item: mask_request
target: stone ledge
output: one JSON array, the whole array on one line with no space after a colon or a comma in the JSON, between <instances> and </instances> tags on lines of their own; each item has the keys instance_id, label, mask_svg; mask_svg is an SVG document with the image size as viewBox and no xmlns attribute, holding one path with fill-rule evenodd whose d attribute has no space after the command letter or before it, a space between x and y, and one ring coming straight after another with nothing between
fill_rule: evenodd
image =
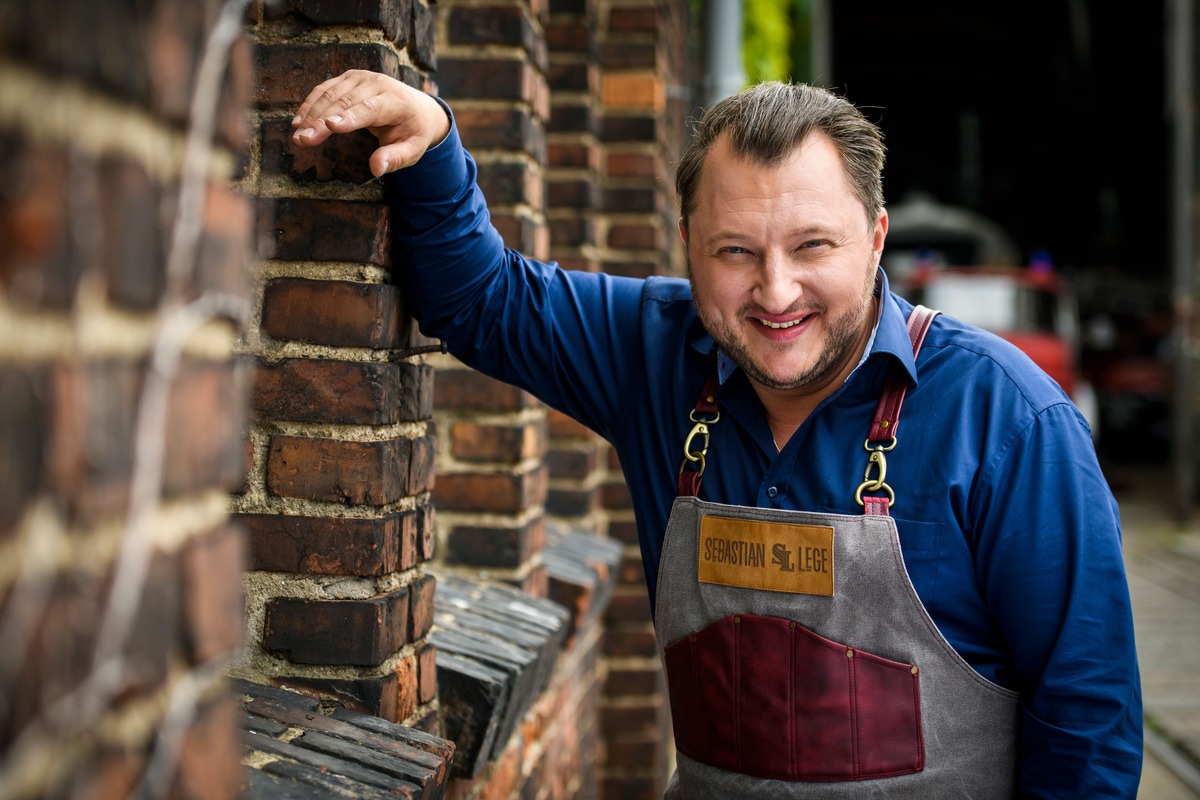
<instances>
[{"instance_id":1,"label":"stone ledge","mask_svg":"<svg viewBox=\"0 0 1200 800\"><path fill-rule=\"evenodd\" d=\"M454 756L454 745L446 740L375 717L339 707L325 714L318 699L287 690L231 678L232 690L241 696L246 789L244 800L291 799L352 797L366 800L408 798L415 800L440 800L444 797L449 768Z\"/></svg>"}]
</instances>

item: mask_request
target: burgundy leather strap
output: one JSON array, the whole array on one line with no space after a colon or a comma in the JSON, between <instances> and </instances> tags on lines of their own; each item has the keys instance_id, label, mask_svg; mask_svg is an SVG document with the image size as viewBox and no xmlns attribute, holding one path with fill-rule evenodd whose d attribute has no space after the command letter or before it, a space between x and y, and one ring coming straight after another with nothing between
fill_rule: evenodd
<instances>
[{"instance_id":1,"label":"burgundy leather strap","mask_svg":"<svg viewBox=\"0 0 1200 800\"><path fill-rule=\"evenodd\" d=\"M907 387L907 380L900 368L895 368L890 371L868 437L869 444L880 444L894 441L900 413ZM933 320L939 312L917 305L906 322L915 360Z\"/></svg>"},{"instance_id":2,"label":"burgundy leather strap","mask_svg":"<svg viewBox=\"0 0 1200 800\"><path fill-rule=\"evenodd\" d=\"M705 465L704 458L707 450L708 434L705 432L703 449L698 460L692 461L686 456L681 466L677 482L677 496L697 496L702 482ZM713 424L719 417L716 396L719 385L719 376L715 367L710 373L702 390L690 418L698 426L703 421ZM691 440L691 435L685 445L685 451Z\"/></svg>"}]
</instances>

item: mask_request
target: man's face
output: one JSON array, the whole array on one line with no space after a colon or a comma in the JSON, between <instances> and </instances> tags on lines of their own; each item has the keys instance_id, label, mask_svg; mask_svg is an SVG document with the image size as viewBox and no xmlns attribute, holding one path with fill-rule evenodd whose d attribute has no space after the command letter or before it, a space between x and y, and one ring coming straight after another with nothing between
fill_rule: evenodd
<instances>
[{"instance_id":1,"label":"man's face","mask_svg":"<svg viewBox=\"0 0 1200 800\"><path fill-rule=\"evenodd\" d=\"M693 211L684 232L695 304L703 324L723 350L736 361L758 389L806 394L839 384L856 364L873 323L875 274L887 229L886 211L881 211L872 230L861 203L853 194L835 146L824 134L814 133L777 166L764 166L734 156L724 135L713 144L700 174Z\"/></svg>"}]
</instances>

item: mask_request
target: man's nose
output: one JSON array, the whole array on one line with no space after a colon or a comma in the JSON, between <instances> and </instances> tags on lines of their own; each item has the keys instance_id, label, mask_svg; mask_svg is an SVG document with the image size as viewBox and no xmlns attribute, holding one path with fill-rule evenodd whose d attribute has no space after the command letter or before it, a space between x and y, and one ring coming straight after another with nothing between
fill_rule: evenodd
<instances>
[{"instance_id":1,"label":"man's nose","mask_svg":"<svg viewBox=\"0 0 1200 800\"><path fill-rule=\"evenodd\" d=\"M754 300L768 314L783 314L796 303L803 291L796 271L790 268L786 258L774 253L768 253L761 262Z\"/></svg>"}]
</instances>

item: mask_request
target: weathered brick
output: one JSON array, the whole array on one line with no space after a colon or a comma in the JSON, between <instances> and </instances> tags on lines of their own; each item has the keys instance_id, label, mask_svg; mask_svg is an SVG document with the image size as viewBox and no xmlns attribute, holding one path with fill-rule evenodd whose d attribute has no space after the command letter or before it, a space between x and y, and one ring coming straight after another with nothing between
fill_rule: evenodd
<instances>
[{"instance_id":1,"label":"weathered brick","mask_svg":"<svg viewBox=\"0 0 1200 800\"><path fill-rule=\"evenodd\" d=\"M439 371L435 382L434 403L436 407L444 410L517 411L538 406L538 400L522 390L487 377L472 370L456 369Z\"/></svg>"},{"instance_id":2,"label":"weathered brick","mask_svg":"<svg viewBox=\"0 0 1200 800\"><path fill-rule=\"evenodd\" d=\"M365 600L313 600L285 597L273 598L267 602L262 646L270 652L279 654L298 664L377 666L395 653L407 641L409 592L406 587Z\"/></svg>"},{"instance_id":3,"label":"weathered brick","mask_svg":"<svg viewBox=\"0 0 1200 800\"><path fill-rule=\"evenodd\" d=\"M595 225L590 219L571 216L573 217L556 217L549 220L549 226L553 243L557 247L578 247L595 242ZM560 263L564 268L569 268L564 264ZM560 258L560 262L564 260Z\"/></svg>"},{"instance_id":4,"label":"weathered brick","mask_svg":"<svg viewBox=\"0 0 1200 800\"><path fill-rule=\"evenodd\" d=\"M241 485L243 478L243 430L248 402L245 380L240 377L238 364L231 362L189 362L184 363L171 386L166 433L166 457L163 474L163 490L169 495L210 487L220 487L230 491Z\"/></svg>"},{"instance_id":5,"label":"weathered brick","mask_svg":"<svg viewBox=\"0 0 1200 800\"><path fill-rule=\"evenodd\" d=\"M419 692L417 666L415 656L411 655L406 655L398 661L393 673L396 677L397 697L396 721L401 722L410 718L416 710L419 703L418 698Z\"/></svg>"},{"instance_id":6,"label":"weathered brick","mask_svg":"<svg viewBox=\"0 0 1200 800\"><path fill-rule=\"evenodd\" d=\"M450 563L483 567L506 568L516 567L526 562L545 543L545 521L542 516L521 525L514 527L455 525L448 531L446 560Z\"/></svg>"},{"instance_id":7,"label":"weathered brick","mask_svg":"<svg viewBox=\"0 0 1200 800\"><path fill-rule=\"evenodd\" d=\"M400 372L400 380L399 417L401 421L408 422L427 420L433 416L435 371L433 367L427 364L415 364L403 362L398 364Z\"/></svg>"},{"instance_id":8,"label":"weathered brick","mask_svg":"<svg viewBox=\"0 0 1200 800\"><path fill-rule=\"evenodd\" d=\"M657 702L634 706L621 705L609 706L601 709L601 729L607 736L620 735L650 735L658 731L664 711L661 698Z\"/></svg>"},{"instance_id":9,"label":"weathered brick","mask_svg":"<svg viewBox=\"0 0 1200 800\"><path fill-rule=\"evenodd\" d=\"M601 80L600 97L605 106L616 109L647 108L661 113L665 108L666 100L665 87L660 77L652 72L625 73L605 74Z\"/></svg>"},{"instance_id":10,"label":"weathered brick","mask_svg":"<svg viewBox=\"0 0 1200 800\"><path fill-rule=\"evenodd\" d=\"M437 676L436 669L437 653L436 648L431 645L423 645L416 650L417 682L417 698L419 703L423 705L431 702L437 698Z\"/></svg>"},{"instance_id":11,"label":"weathered brick","mask_svg":"<svg viewBox=\"0 0 1200 800\"><path fill-rule=\"evenodd\" d=\"M603 488L603 504L605 508L609 509L632 508L632 501L628 487L624 480L614 480L605 484Z\"/></svg>"},{"instance_id":12,"label":"weathered brick","mask_svg":"<svg viewBox=\"0 0 1200 800\"><path fill-rule=\"evenodd\" d=\"M478 185L492 205L527 205L540 209L544 201L544 181L539 170L531 169L531 164L524 162L493 162L480 165L478 176Z\"/></svg>"},{"instance_id":13,"label":"weathered brick","mask_svg":"<svg viewBox=\"0 0 1200 800\"><path fill-rule=\"evenodd\" d=\"M275 198L267 205L260 204L259 209L270 208L270 228L273 232L274 258L282 260L311 261L349 261L384 266L387 262L389 250L389 216L384 204L324 199L292 198Z\"/></svg>"},{"instance_id":14,"label":"weathered brick","mask_svg":"<svg viewBox=\"0 0 1200 800\"><path fill-rule=\"evenodd\" d=\"M548 148L548 160L551 167L567 169L581 169L596 170L598 158L598 148L590 141L571 140L553 141Z\"/></svg>"},{"instance_id":15,"label":"weathered brick","mask_svg":"<svg viewBox=\"0 0 1200 800\"><path fill-rule=\"evenodd\" d=\"M530 53L534 52L534 31L526 9L519 3L508 5L480 6L449 6L446 27L449 45L507 45L520 46Z\"/></svg>"},{"instance_id":16,"label":"weathered brick","mask_svg":"<svg viewBox=\"0 0 1200 800\"><path fill-rule=\"evenodd\" d=\"M428 635L434 621L434 607L436 587L436 578L432 575L426 574L413 579L408 585L410 600L409 636L412 641L418 642Z\"/></svg>"},{"instance_id":17,"label":"weathered brick","mask_svg":"<svg viewBox=\"0 0 1200 800\"><path fill-rule=\"evenodd\" d=\"M545 498L547 473L543 467L530 472L517 474L475 473L445 473L439 476L433 495L438 507L449 510L462 511L489 511L499 513L516 513L543 503Z\"/></svg>"},{"instance_id":18,"label":"weathered brick","mask_svg":"<svg viewBox=\"0 0 1200 800\"><path fill-rule=\"evenodd\" d=\"M659 128L657 119L654 115L642 112L618 111L607 109L598 127L597 134L604 143L641 142L654 143L658 141Z\"/></svg>"},{"instance_id":19,"label":"weathered brick","mask_svg":"<svg viewBox=\"0 0 1200 800\"><path fill-rule=\"evenodd\" d=\"M260 361L256 372L253 404L256 417L261 419L369 425L383 425L398 422L401 369L395 364L319 359L287 359L277 362Z\"/></svg>"},{"instance_id":20,"label":"weathered brick","mask_svg":"<svg viewBox=\"0 0 1200 800\"><path fill-rule=\"evenodd\" d=\"M267 469L267 489L269 494L354 505L384 505L398 501L404 494L410 448L409 439L362 442L279 435L271 438Z\"/></svg>"},{"instance_id":21,"label":"weathered brick","mask_svg":"<svg viewBox=\"0 0 1200 800\"><path fill-rule=\"evenodd\" d=\"M436 15L430 4L421 0L413 0L412 7L412 20L413 34L410 50L413 59L418 67L432 70L438 68L436 41Z\"/></svg>"},{"instance_id":22,"label":"weathered brick","mask_svg":"<svg viewBox=\"0 0 1200 800\"><path fill-rule=\"evenodd\" d=\"M486 149L500 149L526 152L537 160L544 152L544 137L541 126L533 117L530 109L526 107L509 108L465 108L456 110L455 119L463 141L473 152Z\"/></svg>"},{"instance_id":23,"label":"weathered brick","mask_svg":"<svg viewBox=\"0 0 1200 800\"><path fill-rule=\"evenodd\" d=\"M508 213L494 206L491 211L491 221L507 247L520 251L535 257L539 247L539 234L541 227L539 223L530 217L528 209L519 207L514 213Z\"/></svg>"},{"instance_id":24,"label":"weathered brick","mask_svg":"<svg viewBox=\"0 0 1200 800\"><path fill-rule=\"evenodd\" d=\"M597 127L595 111L591 104L558 103L552 107L550 116L546 123L546 127L549 132L556 134L572 133L577 134L595 134Z\"/></svg>"},{"instance_id":25,"label":"weathered brick","mask_svg":"<svg viewBox=\"0 0 1200 800\"><path fill-rule=\"evenodd\" d=\"M580 18L572 19L560 19L546 26L545 31L547 46L553 53L566 53L587 54L592 51L594 44L594 29L589 20Z\"/></svg>"},{"instance_id":26,"label":"weathered brick","mask_svg":"<svg viewBox=\"0 0 1200 800\"><path fill-rule=\"evenodd\" d=\"M266 18L276 18L290 13L322 26L341 25L359 26L381 30L389 40L403 46L409 41L411 34L413 0L355 0L351 2L329 2L325 0L282 0L265 4Z\"/></svg>"},{"instance_id":27,"label":"weathered brick","mask_svg":"<svg viewBox=\"0 0 1200 800\"><path fill-rule=\"evenodd\" d=\"M354 184L363 184L375 179L370 171L369 158L378 146L378 139L368 131L364 130L331 137L319 147L302 147L294 144L292 137L294 130L289 119L264 119L261 124L261 167L265 174L285 175L300 183L339 181Z\"/></svg>"},{"instance_id":28,"label":"weathered brick","mask_svg":"<svg viewBox=\"0 0 1200 800\"><path fill-rule=\"evenodd\" d=\"M166 796L228 800L239 797L242 786L242 750L238 725L241 703L228 691L224 691L197 704L195 717L184 733L171 788Z\"/></svg>"},{"instance_id":29,"label":"weathered brick","mask_svg":"<svg viewBox=\"0 0 1200 800\"><path fill-rule=\"evenodd\" d=\"M624 151L610 151L605 158L605 171L610 177L619 178L658 178L664 174L660 158L656 155L648 152Z\"/></svg>"},{"instance_id":30,"label":"weathered brick","mask_svg":"<svg viewBox=\"0 0 1200 800\"><path fill-rule=\"evenodd\" d=\"M600 510L602 505L599 491L594 488L572 487L553 487L548 492L546 503L546 512L552 515L567 517L576 517L588 515Z\"/></svg>"},{"instance_id":31,"label":"weathered brick","mask_svg":"<svg viewBox=\"0 0 1200 800\"><path fill-rule=\"evenodd\" d=\"M600 449L598 444L581 448L552 447L547 454L546 461L552 479L582 481L587 479L597 472L601 465Z\"/></svg>"},{"instance_id":32,"label":"weathered brick","mask_svg":"<svg viewBox=\"0 0 1200 800\"><path fill-rule=\"evenodd\" d=\"M658 662L653 661L654 666L640 669L610 665L608 669L604 687L605 695L610 697L627 696L651 696L665 689L665 681L662 670L657 666Z\"/></svg>"},{"instance_id":33,"label":"weathered brick","mask_svg":"<svg viewBox=\"0 0 1200 800\"><path fill-rule=\"evenodd\" d=\"M351 679L318 678L306 676L279 676L272 679L276 685L295 690L309 696L328 699L347 709L361 713L370 714L392 722L397 722L397 677L392 671L380 675L372 675Z\"/></svg>"},{"instance_id":34,"label":"weathered brick","mask_svg":"<svg viewBox=\"0 0 1200 800\"><path fill-rule=\"evenodd\" d=\"M512 464L543 455L545 449L545 423L508 425L498 424L487 424L470 421L460 421L450 424L450 451L456 459L471 462L498 462Z\"/></svg>"},{"instance_id":35,"label":"weathered brick","mask_svg":"<svg viewBox=\"0 0 1200 800\"><path fill-rule=\"evenodd\" d=\"M233 655L242 645L245 611L245 603L241 577L246 565L246 539L242 530L234 526L227 526L210 534L193 539L182 549L181 560L186 645L192 664L203 664Z\"/></svg>"},{"instance_id":36,"label":"weathered brick","mask_svg":"<svg viewBox=\"0 0 1200 800\"><path fill-rule=\"evenodd\" d=\"M140 164L124 158L108 157L101 162L99 171L100 191L105 200L98 208L103 232L100 262L106 277L109 299L115 304L138 309L152 309L159 300L163 288L167 251L161 211L164 193Z\"/></svg>"},{"instance_id":37,"label":"weathered brick","mask_svg":"<svg viewBox=\"0 0 1200 800\"><path fill-rule=\"evenodd\" d=\"M618 213L661 213L663 200L660 189L652 185L641 187L611 187L604 190L601 197L600 206L602 210Z\"/></svg>"},{"instance_id":38,"label":"weathered brick","mask_svg":"<svg viewBox=\"0 0 1200 800\"><path fill-rule=\"evenodd\" d=\"M653 42L634 42L622 40L605 42L600 48L599 62L605 69L628 69L647 68L652 69L656 66L659 56L659 47Z\"/></svg>"},{"instance_id":39,"label":"weathered brick","mask_svg":"<svg viewBox=\"0 0 1200 800\"><path fill-rule=\"evenodd\" d=\"M381 43L297 44L260 44L255 47L254 58L256 79L251 96L253 102L263 106L276 105L299 106L313 87L350 69L362 69L398 77L400 73L398 57L390 48Z\"/></svg>"},{"instance_id":40,"label":"weathered brick","mask_svg":"<svg viewBox=\"0 0 1200 800\"><path fill-rule=\"evenodd\" d=\"M660 20L658 7L650 5L644 6L625 6L612 8L609 14L608 29L610 33L646 33L653 34L658 33Z\"/></svg>"},{"instance_id":41,"label":"weathered brick","mask_svg":"<svg viewBox=\"0 0 1200 800\"><path fill-rule=\"evenodd\" d=\"M0 370L0 542L9 536L32 500L41 490L46 480L45 465L49 435L48 424L48 410L45 404L49 382L47 372L41 368L20 369L7 366Z\"/></svg>"},{"instance_id":42,"label":"weathered brick","mask_svg":"<svg viewBox=\"0 0 1200 800\"><path fill-rule=\"evenodd\" d=\"M619 773L605 775L601 780L601 787L599 797L603 800L656 800L661 797L663 793L660 779L646 776L630 776Z\"/></svg>"},{"instance_id":43,"label":"weathered brick","mask_svg":"<svg viewBox=\"0 0 1200 800\"><path fill-rule=\"evenodd\" d=\"M625 249L660 250L664 247L665 239L661 226L650 223L617 223L610 227L608 237L608 245L613 248Z\"/></svg>"},{"instance_id":44,"label":"weathered brick","mask_svg":"<svg viewBox=\"0 0 1200 800\"><path fill-rule=\"evenodd\" d=\"M297 278L277 278L269 282L264 291L262 331L269 336L339 346L385 349L397 346L399 342L400 303L397 288L391 285L359 283L346 281L320 281Z\"/></svg>"},{"instance_id":45,"label":"weathered brick","mask_svg":"<svg viewBox=\"0 0 1200 800\"><path fill-rule=\"evenodd\" d=\"M639 627L629 628L624 627L611 629L606 632L604 650L606 656L619 658L628 657L653 657L656 652L656 646L653 629L647 624Z\"/></svg>"},{"instance_id":46,"label":"weathered brick","mask_svg":"<svg viewBox=\"0 0 1200 800\"><path fill-rule=\"evenodd\" d=\"M554 60L548 68L546 76L549 87L556 93L584 94L592 91L597 79L597 74L594 66L590 62L572 61L562 61ZM569 100L554 95L551 100L555 106L562 104L576 104L582 101L573 99ZM592 102L591 97L582 98L583 102Z\"/></svg>"},{"instance_id":47,"label":"weathered brick","mask_svg":"<svg viewBox=\"0 0 1200 800\"><path fill-rule=\"evenodd\" d=\"M463 98L534 102L536 89L532 68L527 61L506 59L443 57L438 72L441 91L449 100Z\"/></svg>"},{"instance_id":48,"label":"weathered brick","mask_svg":"<svg viewBox=\"0 0 1200 800\"><path fill-rule=\"evenodd\" d=\"M548 205L555 208L571 208L580 210L594 208L596 204L597 192L594 180L585 178L548 180L547 185L547 197Z\"/></svg>"},{"instance_id":49,"label":"weathered brick","mask_svg":"<svg viewBox=\"0 0 1200 800\"><path fill-rule=\"evenodd\" d=\"M310 574L381 576L397 571L400 567L401 538L403 530L401 513L370 519L338 517L317 517L264 514L235 515L233 519L248 531L249 569Z\"/></svg>"},{"instance_id":50,"label":"weathered brick","mask_svg":"<svg viewBox=\"0 0 1200 800\"><path fill-rule=\"evenodd\" d=\"M407 481L405 485L405 491L407 495L415 495L433 488L437 450L435 436L422 436L411 440Z\"/></svg>"}]
</instances>

